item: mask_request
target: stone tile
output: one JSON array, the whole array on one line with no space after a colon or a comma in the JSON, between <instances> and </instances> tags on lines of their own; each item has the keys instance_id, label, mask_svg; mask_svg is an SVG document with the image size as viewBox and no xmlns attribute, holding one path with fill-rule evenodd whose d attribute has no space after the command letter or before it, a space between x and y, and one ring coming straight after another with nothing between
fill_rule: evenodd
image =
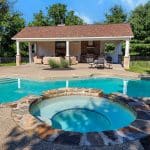
<instances>
[{"instance_id":1,"label":"stone tile","mask_svg":"<svg viewBox=\"0 0 150 150\"><path fill-rule=\"evenodd\" d=\"M144 111L137 111L137 119L150 120L150 113L143 110Z\"/></svg>"},{"instance_id":2,"label":"stone tile","mask_svg":"<svg viewBox=\"0 0 150 150\"><path fill-rule=\"evenodd\" d=\"M149 106L145 104L142 102L132 102L128 103L128 105L135 109L136 111L140 110L138 111L142 110L141 111L143 110L148 111L150 111L150 110Z\"/></svg>"},{"instance_id":3,"label":"stone tile","mask_svg":"<svg viewBox=\"0 0 150 150\"><path fill-rule=\"evenodd\" d=\"M119 130L118 130L121 134L122 132L122 136L125 137L124 141L128 141L140 139L140 138L145 137L145 133L144 133L140 130L137 128L131 127L133 126L129 126L124 128L123 128Z\"/></svg>"},{"instance_id":4,"label":"stone tile","mask_svg":"<svg viewBox=\"0 0 150 150\"><path fill-rule=\"evenodd\" d=\"M104 145L104 142L100 135L101 134L95 133L87 133L87 140L90 144L91 145L96 146L100 146Z\"/></svg>"},{"instance_id":5,"label":"stone tile","mask_svg":"<svg viewBox=\"0 0 150 150\"><path fill-rule=\"evenodd\" d=\"M80 144L81 134L79 133L68 132L64 132L60 134L54 141L56 144L60 144L71 145L79 145Z\"/></svg>"},{"instance_id":6,"label":"stone tile","mask_svg":"<svg viewBox=\"0 0 150 150\"><path fill-rule=\"evenodd\" d=\"M150 121L140 120L142 119L137 119L130 125L132 126L139 129L147 134L149 133L150 135Z\"/></svg>"}]
</instances>

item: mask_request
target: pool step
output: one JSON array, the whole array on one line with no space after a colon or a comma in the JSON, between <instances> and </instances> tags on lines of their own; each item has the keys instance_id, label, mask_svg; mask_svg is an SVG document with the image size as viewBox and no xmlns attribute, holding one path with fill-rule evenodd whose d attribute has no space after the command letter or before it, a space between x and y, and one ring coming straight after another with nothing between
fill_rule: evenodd
<instances>
[{"instance_id":1,"label":"pool step","mask_svg":"<svg viewBox=\"0 0 150 150\"><path fill-rule=\"evenodd\" d=\"M17 82L17 79L7 78L0 78L0 84L4 84Z\"/></svg>"}]
</instances>

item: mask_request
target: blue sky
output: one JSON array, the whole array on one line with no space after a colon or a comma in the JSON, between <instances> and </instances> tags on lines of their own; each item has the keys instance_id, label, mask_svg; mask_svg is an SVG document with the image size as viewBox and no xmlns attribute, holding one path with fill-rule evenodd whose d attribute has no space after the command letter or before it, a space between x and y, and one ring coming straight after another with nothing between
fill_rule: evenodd
<instances>
[{"instance_id":1,"label":"blue sky","mask_svg":"<svg viewBox=\"0 0 150 150\"><path fill-rule=\"evenodd\" d=\"M63 3L67 5L69 10L74 10L78 16L79 16L85 20L85 22L89 23L90 24L97 21L103 21L104 19L104 15L113 5L117 4L123 6L124 10L127 12L134 9L137 5L146 3L149 0L15 0L16 2L14 6L14 9L21 12L27 23L33 19L33 14L37 12L39 12L39 10L43 10L45 13L46 9L45 8L55 3Z\"/></svg>"}]
</instances>

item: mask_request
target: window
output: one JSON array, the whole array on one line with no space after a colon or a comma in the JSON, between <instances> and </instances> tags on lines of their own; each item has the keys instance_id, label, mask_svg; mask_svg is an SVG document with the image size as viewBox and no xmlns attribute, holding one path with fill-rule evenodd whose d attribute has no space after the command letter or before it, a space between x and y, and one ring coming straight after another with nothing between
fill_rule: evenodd
<instances>
[{"instance_id":1,"label":"window","mask_svg":"<svg viewBox=\"0 0 150 150\"><path fill-rule=\"evenodd\" d=\"M88 46L94 46L94 42L92 41L88 41Z\"/></svg>"},{"instance_id":2,"label":"window","mask_svg":"<svg viewBox=\"0 0 150 150\"><path fill-rule=\"evenodd\" d=\"M60 42L56 42L55 45L55 53L56 57L65 57L66 53L66 42L62 41L58 41Z\"/></svg>"}]
</instances>

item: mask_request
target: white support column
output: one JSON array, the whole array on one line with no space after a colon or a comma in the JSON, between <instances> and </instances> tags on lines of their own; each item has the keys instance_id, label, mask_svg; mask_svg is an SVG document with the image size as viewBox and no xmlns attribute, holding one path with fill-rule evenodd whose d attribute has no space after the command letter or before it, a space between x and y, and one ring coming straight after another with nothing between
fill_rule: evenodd
<instances>
[{"instance_id":1,"label":"white support column","mask_svg":"<svg viewBox=\"0 0 150 150\"><path fill-rule=\"evenodd\" d=\"M69 51L69 41L66 41L66 57L69 57L70 56Z\"/></svg>"},{"instance_id":2,"label":"white support column","mask_svg":"<svg viewBox=\"0 0 150 150\"><path fill-rule=\"evenodd\" d=\"M17 54L18 55L20 55L20 50L19 45L19 41L16 41Z\"/></svg>"},{"instance_id":3,"label":"white support column","mask_svg":"<svg viewBox=\"0 0 150 150\"><path fill-rule=\"evenodd\" d=\"M65 57L68 62L70 63L70 58L69 45L69 41L66 41L66 57Z\"/></svg>"},{"instance_id":4,"label":"white support column","mask_svg":"<svg viewBox=\"0 0 150 150\"><path fill-rule=\"evenodd\" d=\"M130 44L130 40L128 38L126 41L125 51L124 62L124 67L125 69L129 69L130 63L130 56L129 52Z\"/></svg>"},{"instance_id":5,"label":"white support column","mask_svg":"<svg viewBox=\"0 0 150 150\"><path fill-rule=\"evenodd\" d=\"M29 53L29 62L31 65L32 61L32 46L30 42L28 43Z\"/></svg>"},{"instance_id":6,"label":"white support column","mask_svg":"<svg viewBox=\"0 0 150 150\"><path fill-rule=\"evenodd\" d=\"M130 42L131 41L127 40L126 41L125 53L125 57L129 57L129 52Z\"/></svg>"},{"instance_id":7,"label":"white support column","mask_svg":"<svg viewBox=\"0 0 150 150\"><path fill-rule=\"evenodd\" d=\"M21 62L20 50L19 45L19 41L16 41L16 66L19 66Z\"/></svg>"}]
</instances>

